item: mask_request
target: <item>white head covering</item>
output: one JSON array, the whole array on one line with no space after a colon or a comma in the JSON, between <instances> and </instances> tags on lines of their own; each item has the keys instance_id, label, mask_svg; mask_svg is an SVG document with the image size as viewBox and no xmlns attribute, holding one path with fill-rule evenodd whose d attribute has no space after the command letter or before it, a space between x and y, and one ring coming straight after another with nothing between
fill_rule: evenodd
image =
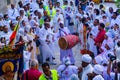
<instances>
[{"instance_id":1,"label":"white head covering","mask_svg":"<svg viewBox=\"0 0 120 80\"><path fill-rule=\"evenodd\" d=\"M101 65L103 61L103 59L101 55L99 55L95 57L95 59L96 63Z\"/></svg>"},{"instance_id":2,"label":"white head covering","mask_svg":"<svg viewBox=\"0 0 120 80\"><path fill-rule=\"evenodd\" d=\"M93 80L104 80L104 78L100 75L98 75L94 77Z\"/></svg>"},{"instance_id":3,"label":"white head covering","mask_svg":"<svg viewBox=\"0 0 120 80\"><path fill-rule=\"evenodd\" d=\"M103 73L103 67L101 65L97 64L95 65L94 66L93 72L100 75Z\"/></svg>"},{"instance_id":4,"label":"white head covering","mask_svg":"<svg viewBox=\"0 0 120 80\"><path fill-rule=\"evenodd\" d=\"M108 60L104 57L101 58L103 58L102 65L104 64L108 64Z\"/></svg>"},{"instance_id":5,"label":"white head covering","mask_svg":"<svg viewBox=\"0 0 120 80\"><path fill-rule=\"evenodd\" d=\"M64 57L63 59L63 63L66 65L70 65L71 64L70 59L69 57Z\"/></svg>"},{"instance_id":6,"label":"white head covering","mask_svg":"<svg viewBox=\"0 0 120 80\"><path fill-rule=\"evenodd\" d=\"M59 25L60 23L64 24L64 22L60 20Z\"/></svg>"},{"instance_id":7,"label":"white head covering","mask_svg":"<svg viewBox=\"0 0 120 80\"><path fill-rule=\"evenodd\" d=\"M23 11L22 10L24 11L24 8L20 8L19 11Z\"/></svg>"},{"instance_id":8,"label":"white head covering","mask_svg":"<svg viewBox=\"0 0 120 80\"><path fill-rule=\"evenodd\" d=\"M87 54L84 54L82 57L82 61L88 63L90 63L92 60L91 56Z\"/></svg>"}]
</instances>

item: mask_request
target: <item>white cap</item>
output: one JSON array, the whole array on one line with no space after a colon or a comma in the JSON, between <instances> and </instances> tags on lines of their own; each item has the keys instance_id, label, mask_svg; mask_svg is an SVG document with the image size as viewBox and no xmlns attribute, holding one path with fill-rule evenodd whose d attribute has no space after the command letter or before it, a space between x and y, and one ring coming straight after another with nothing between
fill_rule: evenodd
<instances>
[{"instance_id":1,"label":"white cap","mask_svg":"<svg viewBox=\"0 0 120 80\"><path fill-rule=\"evenodd\" d=\"M103 73L103 67L101 65L97 64L95 65L94 66L93 72L100 75Z\"/></svg>"},{"instance_id":2,"label":"white cap","mask_svg":"<svg viewBox=\"0 0 120 80\"><path fill-rule=\"evenodd\" d=\"M82 61L88 63L90 63L92 60L91 56L87 54L84 54L82 57Z\"/></svg>"},{"instance_id":3,"label":"white cap","mask_svg":"<svg viewBox=\"0 0 120 80\"><path fill-rule=\"evenodd\" d=\"M95 59L96 63L101 65L103 61L103 59L101 55L99 55L95 57Z\"/></svg>"},{"instance_id":4,"label":"white cap","mask_svg":"<svg viewBox=\"0 0 120 80\"><path fill-rule=\"evenodd\" d=\"M60 23L64 24L64 22L60 20L59 25Z\"/></svg>"},{"instance_id":5,"label":"white cap","mask_svg":"<svg viewBox=\"0 0 120 80\"><path fill-rule=\"evenodd\" d=\"M24 8L20 8L19 11L23 10L24 12Z\"/></svg>"}]
</instances>

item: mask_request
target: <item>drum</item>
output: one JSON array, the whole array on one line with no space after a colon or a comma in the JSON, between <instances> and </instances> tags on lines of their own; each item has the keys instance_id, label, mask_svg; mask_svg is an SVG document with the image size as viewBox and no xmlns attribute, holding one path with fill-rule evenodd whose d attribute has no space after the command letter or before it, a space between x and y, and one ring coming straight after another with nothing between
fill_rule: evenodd
<instances>
[{"instance_id":1,"label":"drum","mask_svg":"<svg viewBox=\"0 0 120 80\"><path fill-rule=\"evenodd\" d=\"M75 46L79 41L79 37L74 35L66 35L68 36L61 37L58 42L60 48L66 50L64 49L69 49Z\"/></svg>"},{"instance_id":2,"label":"drum","mask_svg":"<svg viewBox=\"0 0 120 80\"><path fill-rule=\"evenodd\" d=\"M100 0L93 0L93 2L99 4L100 2Z\"/></svg>"}]
</instances>

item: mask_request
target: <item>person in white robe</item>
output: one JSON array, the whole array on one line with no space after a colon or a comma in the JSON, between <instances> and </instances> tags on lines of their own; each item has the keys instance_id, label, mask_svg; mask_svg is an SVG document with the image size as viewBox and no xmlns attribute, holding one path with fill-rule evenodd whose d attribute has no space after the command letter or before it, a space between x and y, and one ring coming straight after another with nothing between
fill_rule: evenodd
<instances>
[{"instance_id":1,"label":"person in white robe","mask_svg":"<svg viewBox=\"0 0 120 80\"><path fill-rule=\"evenodd\" d=\"M78 67L74 66L75 65L71 65L70 58L68 57L64 57L63 60L64 63L59 66L57 70L58 71L59 79L60 80L70 80L70 78L72 74L76 74L77 77L78 71Z\"/></svg>"},{"instance_id":2,"label":"person in white robe","mask_svg":"<svg viewBox=\"0 0 120 80\"><path fill-rule=\"evenodd\" d=\"M65 50L61 49L60 50L60 60L63 64L63 57L65 57L65 56L70 58L71 64L74 64L75 62L73 54L72 48L68 49ZM64 27L64 22L62 21L60 21L59 26L60 26L59 30L56 34L56 37L59 38L69 35L70 35L70 32L67 27Z\"/></svg>"},{"instance_id":3,"label":"person in white robe","mask_svg":"<svg viewBox=\"0 0 120 80\"><path fill-rule=\"evenodd\" d=\"M83 55L82 56L82 65L81 63L82 67L81 66L82 70L82 73L81 80L88 80L88 76L87 75L88 73L92 73L93 69L92 65L90 64L92 60L91 56L87 55L89 54L85 54Z\"/></svg>"},{"instance_id":4,"label":"person in white robe","mask_svg":"<svg viewBox=\"0 0 120 80\"><path fill-rule=\"evenodd\" d=\"M118 60L119 59L120 61L120 40L118 40L117 44L115 46L115 54Z\"/></svg>"},{"instance_id":5,"label":"person in white robe","mask_svg":"<svg viewBox=\"0 0 120 80\"><path fill-rule=\"evenodd\" d=\"M48 43L50 43L49 39L48 41L47 38L49 34L48 30L50 26L50 24L51 23L47 22L45 23L44 24L44 28L41 29L37 35L38 37L39 35L39 40L41 44L41 48L42 52L43 63L47 61L45 60L49 58L50 64L56 65L55 64L57 63L53 62L53 59L52 52L49 46L48 47Z\"/></svg>"},{"instance_id":6,"label":"person in white robe","mask_svg":"<svg viewBox=\"0 0 120 80\"><path fill-rule=\"evenodd\" d=\"M111 21L110 26L110 28L114 26L116 23L119 24L120 24L120 18L119 20L118 16L116 12L113 12Z\"/></svg>"},{"instance_id":7,"label":"person in white robe","mask_svg":"<svg viewBox=\"0 0 120 80\"><path fill-rule=\"evenodd\" d=\"M87 80L104 80L104 78L102 76L103 71L103 67L101 65L97 64L95 66L94 64L93 73L89 73L88 75L89 79Z\"/></svg>"},{"instance_id":8,"label":"person in white robe","mask_svg":"<svg viewBox=\"0 0 120 80\"><path fill-rule=\"evenodd\" d=\"M10 37L12 33L8 31L8 28L6 24L3 28L3 32L2 37L5 37L5 45L8 45L10 40Z\"/></svg>"},{"instance_id":9,"label":"person in white robe","mask_svg":"<svg viewBox=\"0 0 120 80\"><path fill-rule=\"evenodd\" d=\"M88 37L89 50L94 53L94 56L98 55L97 54L97 50L94 40L89 37L92 35L95 37L96 37L99 31L98 28L99 20L97 19L95 19L94 24L91 29L90 33Z\"/></svg>"},{"instance_id":10,"label":"person in white robe","mask_svg":"<svg viewBox=\"0 0 120 80\"><path fill-rule=\"evenodd\" d=\"M53 24L55 25L53 25L55 33L56 32L58 32L59 26L59 22L62 21L64 22L64 19L62 13L61 15L61 10L58 8L56 8L56 14L53 19Z\"/></svg>"},{"instance_id":11,"label":"person in white robe","mask_svg":"<svg viewBox=\"0 0 120 80\"><path fill-rule=\"evenodd\" d=\"M16 9L14 4L11 4L11 8L9 9L8 10L8 15L11 20L16 20L16 17L19 16L19 11Z\"/></svg>"},{"instance_id":12,"label":"person in white robe","mask_svg":"<svg viewBox=\"0 0 120 80\"><path fill-rule=\"evenodd\" d=\"M102 76L103 71L103 67L101 65L97 64L95 65L94 66L93 72L94 72L96 76L92 79L95 80L104 80L104 78Z\"/></svg>"}]
</instances>

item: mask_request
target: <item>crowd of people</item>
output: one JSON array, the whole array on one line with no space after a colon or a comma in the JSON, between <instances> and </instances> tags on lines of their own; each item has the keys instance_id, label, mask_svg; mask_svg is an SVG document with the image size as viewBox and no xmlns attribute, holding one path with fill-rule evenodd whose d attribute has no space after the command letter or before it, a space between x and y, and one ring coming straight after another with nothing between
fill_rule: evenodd
<instances>
[{"instance_id":1,"label":"crowd of people","mask_svg":"<svg viewBox=\"0 0 120 80\"><path fill-rule=\"evenodd\" d=\"M11 34L15 31L17 25L18 27L19 25L18 30L16 36L15 43L22 41L26 44L24 44L23 55L23 74L20 76L19 74L20 79L27 80L119 80L120 78L120 14L112 7L108 7L101 2L98 8L97 8L92 0L78 0L78 3L74 0L58 0L53 3L51 0L24 0L24 2L20 1L17 7L16 8L14 4L11 4L11 6L5 14L0 13L0 48L2 48L6 45L9 45L10 41ZM87 50L91 52L92 53L87 53L82 54L81 61L81 66L79 66L75 65L74 53L72 50L72 48L63 50L64 49L60 49L60 62L61 62L60 66L56 69L50 69L50 65L54 65L59 64L55 62L56 57L55 56L55 43L58 42L59 38L69 35L76 35L76 33L80 40L80 41L79 45L81 50ZM8 73L6 79L5 75L0 76L0 80L11 80L8 76L12 76ZM39 63L43 65L41 66L43 70L44 71L38 71L40 70ZM8 70L9 73L12 70Z\"/></svg>"}]
</instances>

